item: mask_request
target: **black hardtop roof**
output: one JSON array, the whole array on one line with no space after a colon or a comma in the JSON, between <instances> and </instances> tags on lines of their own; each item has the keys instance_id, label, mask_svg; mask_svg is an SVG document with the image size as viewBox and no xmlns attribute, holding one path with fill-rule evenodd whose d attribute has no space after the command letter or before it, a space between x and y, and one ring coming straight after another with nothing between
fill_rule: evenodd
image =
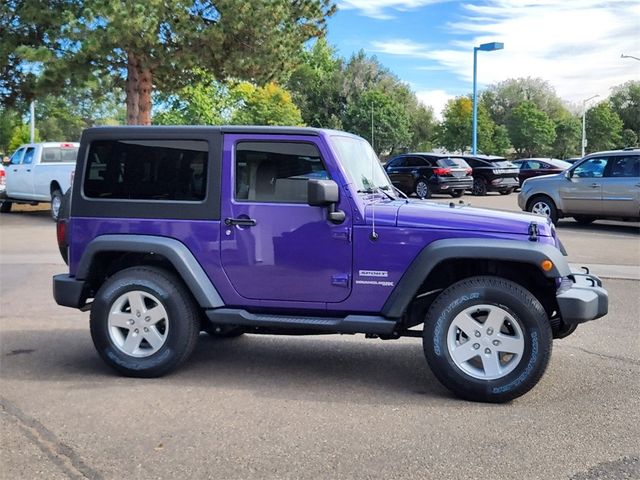
<instances>
[{"instance_id":1,"label":"black hardtop roof","mask_svg":"<svg viewBox=\"0 0 640 480\"><path fill-rule=\"evenodd\" d=\"M108 135L110 134L117 135L124 133L140 133L157 135L165 133L178 132L183 133L196 131L200 133L206 132L235 133L248 133L292 135L299 134L312 135L319 136L321 132L331 133L331 130L306 127L278 126L244 126L232 125L218 126L196 125L160 126L150 126L128 125L126 126L103 126L91 127L84 130L85 133L93 134ZM334 132L349 135L347 132L336 132Z\"/></svg>"}]
</instances>

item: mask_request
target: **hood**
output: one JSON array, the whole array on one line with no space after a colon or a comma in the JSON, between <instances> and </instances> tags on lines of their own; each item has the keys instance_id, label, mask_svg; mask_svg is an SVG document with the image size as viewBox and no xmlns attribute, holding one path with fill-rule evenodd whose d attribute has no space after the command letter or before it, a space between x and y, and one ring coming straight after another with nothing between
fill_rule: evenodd
<instances>
[{"instance_id":1,"label":"hood","mask_svg":"<svg viewBox=\"0 0 640 480\"><path fill-rule=\"evenodd\" d=\"M380 203L373 205L367 205L366 210L367 223L371 223L373 206L376 225L392 225L400 227L440 229L529 235L529 227L532 222L538 224L538 236L552 236L552 228L549 220L538 215L472 207L464 204L443 204L426 201L412 201L408 203L396 201L397 202Z\"/></svg>"}]
</instances>

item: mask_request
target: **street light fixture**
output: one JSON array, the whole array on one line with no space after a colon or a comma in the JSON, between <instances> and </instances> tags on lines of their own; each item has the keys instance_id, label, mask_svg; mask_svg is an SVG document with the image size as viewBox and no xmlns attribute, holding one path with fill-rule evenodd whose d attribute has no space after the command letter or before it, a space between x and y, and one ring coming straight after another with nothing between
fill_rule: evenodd
<instances>
[{"instance_id":1,"label":"street light fixture","mask_svg":"<svg viewBox=\"0 0 640 480\"><path fill-rule=\"evenodd\" d=\"M599 97L599 95L595 95L593 96L588 98L582 101L582 130L581 157L585 157L586 138L585 115L586 111L585 107L587 102L595 98Z\"/></svg>"},{"instance_id":2,"label":"street light fixture","mask_svg":"<svg viewBox=\"0 0 640 480\"><path fill-rule=\"evenodd\" d=\"M474 47L473 74L473 118L472 123L472 153L474 156L477 152L477 54L478 50L483 51L492 51L504 49L504 44L499 42L483 43L478 47Z\"/></svg>"},{"instance_id":3,"label":"street light fixture","mask_svg":"<svg viewBox=\"0 0 640 480\"><path fill-rule=\"evenodd\" d=\"M638 61L640 61L640 58L630 55L621 54L621 58L629 58L634 59Z\"/></svg>"}]
</instances>

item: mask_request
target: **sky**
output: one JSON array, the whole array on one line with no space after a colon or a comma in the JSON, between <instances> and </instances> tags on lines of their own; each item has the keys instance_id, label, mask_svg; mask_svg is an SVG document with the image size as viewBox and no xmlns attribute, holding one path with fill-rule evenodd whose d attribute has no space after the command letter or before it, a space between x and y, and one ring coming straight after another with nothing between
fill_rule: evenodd
<instances>
[{"instance_id":1,"label":"sky","mask_svg":"<svg viewBox=\"0 0 640 480\"><path fill-rule=\"evenodd\" d=\"M594 95L606 98L613 87L629 80L640 80L640 61L621 57L622 53L640 58L640 0L492 0L459 2L438 0L337 0L338 11L328 22L328 40L344 58L361 49L374 56L414 90L422 102L433 107L438 118L448 99L472 92L473 47L488 42L504 42L504 50L478 53L478 88L510 78L527 77L541 77L552 85L560 97L570 104L580 106L583 100Z\"/></svg>"}]
</instances>

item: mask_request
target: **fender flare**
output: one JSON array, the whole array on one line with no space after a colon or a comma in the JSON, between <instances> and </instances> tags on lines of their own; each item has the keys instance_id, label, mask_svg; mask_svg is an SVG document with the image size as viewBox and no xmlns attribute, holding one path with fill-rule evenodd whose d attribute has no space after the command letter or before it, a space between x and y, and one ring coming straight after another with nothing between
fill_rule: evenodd
<instances>
[{"instance_id":1,"label":"fender flare","mask_svg":"<svg viewBox=\"0 0 640 480\"><path fill-rule=\"evenodd\" d=\"M81 258L76 271L76 279L85 280L89 277L91 265L96 254L104 252L130 252L154 254L162 255L171 263L194 296L199 305L204 308L216 308L224 306L222 298L202 267L191 252L183 243L171 238L148 235L132 235L111 234L97 236L88 244Z\"/></svg>"},{"instance_id":2,"label":"fender flare","mask_svg":"<svg viewBox=\"0 0 640 480\"><path fill-rule=\"evenodd\" d=\"M512 240L473 238L461 238L457 239L443 239L432 242L419 253L399 281L383 306L382 313L386 318L401 318L423 282L437 265L449 259L488 259L524 263L534 265L548 278L559 278L569 275L571 271L567 262L560 251L554 245ZM551 270L545 272L540 267L540 263L548 258L553 264Z\"/></svg>"}]
</instances>

